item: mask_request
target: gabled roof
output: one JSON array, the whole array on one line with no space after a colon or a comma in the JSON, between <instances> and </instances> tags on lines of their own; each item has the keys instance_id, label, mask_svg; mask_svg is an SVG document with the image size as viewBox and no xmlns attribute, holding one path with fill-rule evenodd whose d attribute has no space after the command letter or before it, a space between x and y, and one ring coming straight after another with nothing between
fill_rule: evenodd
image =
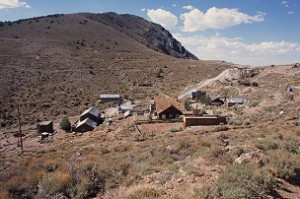
<instances>
[{"instance_id":1,"label":"gabled roof","mask_svg":"<svg viewBox=\"0 0 300 199\"><path fill-rule=\"evenodd\" d=\"M96 128L97 125L98 124L89 118L86 118L86 119L78 123L76 127L77 128L82 125L85 124L86 124L94 128Z\"/></svg>"},{"instance_id":2,"label":"gabled roof","mask_svg":"<svg viewBox=\"0 0 300 199\"><path fill-rule=\"evenodd\" d=\"M94 107L90 107L90 108L84 111L81 115L82 116L88 113L89 113L97 117L101 116L100 115L100 111L96 108Z\"/></svg>"},{"instance_id":3,"label":"gabled roof","mask_svg":"<svg viewBox=\"0 0 300 199\"><path fill-rule=\"evenodd\" d=\"M216 96L212 96L210 97L211 101L219 100L224 101L220 99L221 98Z\"/></svg>"},{"instance_id":4,"label":"gabled roof","mask_svg":"<svg viewBox=\"0 0 300 199\"><path fill-rule=\"evenodd\" d=\"M168 97L159 97L161 98L157 98L155 99L156 111L158 113L160 113L173 106L174 107L179 110L181 110L181 103L176 100L176 99Z\"/></svg>"}]
</instances>

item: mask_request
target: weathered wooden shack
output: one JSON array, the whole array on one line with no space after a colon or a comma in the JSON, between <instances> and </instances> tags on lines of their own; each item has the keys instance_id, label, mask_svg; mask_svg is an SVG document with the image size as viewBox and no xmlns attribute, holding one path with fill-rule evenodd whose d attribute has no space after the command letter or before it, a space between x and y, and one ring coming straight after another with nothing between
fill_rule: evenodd
<instances>
[{"instance_id":1,"label":"weathered wooden shack","mask_svg":"<svg viewBox=\"0 0 300 199\"><path fill-rule=\"evenodd\" d=\"M114 102L120 104L122 103L122 97L118 94L101 94L100 97L100 101L103 103L110 102Z\"/></svg>"},{"instance_id":2,"label":"weathered wooden shack","mask_svg":"<svg viewBox=\"0 0 300 199\"><path fill-rule=\"evenodd\" d=\"M206 96L206 92L204 92L199 90L195 90L191 92L191 98L192 100L196 100L198 97L198 99L202 97Z\"/></svg>"},{"instance_id":3,"label":"weathered wooden shack","mask_svg":"<svg viewBox=\"0 0 300 199\"><path fill-rule=\"evenodd\" d=\"M242 105L247 101L243 98L230 98L226 99L227 108L228 107L230 107L236 105Z\"/></svg>"},{"instance_id":4,"label":"weathered wooden shack","mask_svg":"<svg viewBox=\"0 0 300 199\"><path fill-rule=\"evenodd\" d=\"M101 119L101 115L100 111L96 108L94 107L90 107L90 108L84 111L80 116L80 121L82 121L86 119L87 118L89 118L95 122L96 122L97 125L100 124Z\"/></svg>"},{"instance_id":5,"label":"weathered wooden shack","mask_svg":"<svg viewBox=\"0 0 300 199\"><path fill-rule=\"evenodd\" d=\"M211 97L210 104L212 106L222 106L224 103L224 101L219 98L221 97Z\"/></svg>"},{"instance_id":6,"label":"weathered wooden shack","mask_svg":"<svg viewBox=\"0 0 300 199\"><path fill-rule=\"evenodd\" d=\"M157 118L164 119L172 119L179 118L180 115L182 115L181 107L181 103L179 102L175 99L167 97L160 97L162 98L157 98L153 101L155 101L155 115L159 117Z\"/></svg>"},{"instance_id":7,"label":"weathered wooden shack","mask_svg":"<svg viewBox=\"0 0 300 199\"><path fill-rule=\"evenodd\" d=\"M53 122L51 121L44 121L40 123L37 125L37 132L40 133L46 132L49 133L53 133L54 129L53 128Z\"/></svg>"},{"instance_id":8,"label":"weathered wooden shack","mask_svg":"<svg viewBox=\"0 0 300 199\"><path fill-rule=\"evenodd\" d=\"M85 119L84 120L79 122L76 127L75 130L75 132L79 132L83 133L85 132L92 131L96 128L97 124L97 123L92 120L93 119L87 118Z\"/></svg>"}]
</instances>

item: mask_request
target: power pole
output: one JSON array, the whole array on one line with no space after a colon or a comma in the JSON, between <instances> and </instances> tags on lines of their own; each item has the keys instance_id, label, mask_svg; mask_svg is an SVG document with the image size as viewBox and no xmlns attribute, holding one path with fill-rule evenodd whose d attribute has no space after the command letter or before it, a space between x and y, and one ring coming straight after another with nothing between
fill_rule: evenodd
<instances>
[{"instance_id":1,"label":"power pole","mask_svg":"<svg viewBox=\"0 0 300 199\"><path fill-rule=\"evenodd\" d=\"M18 145L20 140L21 153L23 153L23 144L22 135L21 126L20 111L20 106L18 103L18 114L19 128L18 143Z\"/></svg>"}]
</instances>

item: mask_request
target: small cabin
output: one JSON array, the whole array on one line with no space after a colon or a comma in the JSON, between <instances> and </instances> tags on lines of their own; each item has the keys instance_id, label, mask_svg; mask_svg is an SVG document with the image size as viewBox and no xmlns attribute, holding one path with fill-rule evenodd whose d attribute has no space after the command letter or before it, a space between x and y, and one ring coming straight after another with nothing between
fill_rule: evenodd
<instances>
[{"instance_id":1,"label":"small cabin","mask_svg":"<svg viewBox=\"0 0 300 199\"><path fill-rule=\"evenodd\" d=\"M118 94L101 94L100 96L100 100L102 103L113 102L120 104L122 103L122 99L120 95Z\"/></svg>"},{"instance_id":2,"label":"small cabin","mask_svg":"<svg viewBox=\"0 0 300 199\"><path fill-rule=\"evenodd\" d=\"M242 105L247 101L243 98L229 98L225 101L227 101L227 106L230 107L236 105Z\"/></svg>"},{"instance_id":3,"label":"small cabin","mask_svg":"<svg viewBox=\"0 0 300 199\"><path fill-rule=\"evenodd\" d=\"M224 101L219 98L221 97L212 97L210 101L210 105L213 106L220 106L224 105Z\"/></svg>"},{"instance_id":4,"label":"small cabin","mask_svg":"<svg viewBox=\"0 0 300 199\"><path fill-rule=\"evenodd\" d=\"M155 101L154 105L155 107L155 115L160 119L174 119L178 118L183 114L181 110L181 103L172 98L167 97L163 97L161 98L157 98L153 101Z\"/></svg>"},{"instance_id":5,"label":"small cabin","mask_svg":"<svg viewBox=\"0 0 300 199\"><path fill-rule=\"evenodd\" d=\"M54 129L53 128L53 122L51 121L44 121L40 123L37 125L37 132L40 133L46 132L47 133L53 133Z\"/></svg>"},{"instance_id":6,"label":"small cabin","mask_svg":"<svg viewBox=\"0 0 300 199\"><path fill-rule=\"evenodd\" d=\"M83 121L81 121L76 125L75 132L79 132L83 133L85 132L92 131L96 128L97 124L97 123L92 120L93 119L88 118L84 119Z\"/></svg>"},{"instance_id":7,"label":"small cabin","mask_svg":"<svg viewBox=\"0 0 300 199\"><path fill-rule=\"evenodd\" d=\"M89 118L95 122L96 122L97 125L100 124L101 119L101 115L100 111L96 108L94 107L90 107L90 108L84 111L80 116L80 121L82 121L86 119L87 118Z\"/></svg>"},{"instance_id":8,"label":"small cabin","mask_svg":"<svg viewBox=\"0 0 300 199\"><path fill-rule=\"evenodd\" d=\"M206 92L205 92L198 90L194 90L196 91L192 91L191 94L191 98L192 100L196 100L198 97L198 99L203 96L206 96Z\"/></svg>"}]
</instances>

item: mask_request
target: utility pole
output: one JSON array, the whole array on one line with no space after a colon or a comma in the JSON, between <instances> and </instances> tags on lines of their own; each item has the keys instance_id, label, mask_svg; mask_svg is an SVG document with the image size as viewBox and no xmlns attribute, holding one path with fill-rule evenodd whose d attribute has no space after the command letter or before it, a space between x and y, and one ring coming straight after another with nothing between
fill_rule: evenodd
<instances>
[{"instance_id":1,"label":"utility pole","mask_svg":"<svg viewBox=\"0 0 300 199\"><path fill-rule=\"evenodd\" d=\"M20 141L21 153L23 153L23 142L22 138L23 134L22 136L21 126L20 111L20 106L18 103L18 114L19 128L18 141L18 145Z\"/></svg>"}]
</instances>

